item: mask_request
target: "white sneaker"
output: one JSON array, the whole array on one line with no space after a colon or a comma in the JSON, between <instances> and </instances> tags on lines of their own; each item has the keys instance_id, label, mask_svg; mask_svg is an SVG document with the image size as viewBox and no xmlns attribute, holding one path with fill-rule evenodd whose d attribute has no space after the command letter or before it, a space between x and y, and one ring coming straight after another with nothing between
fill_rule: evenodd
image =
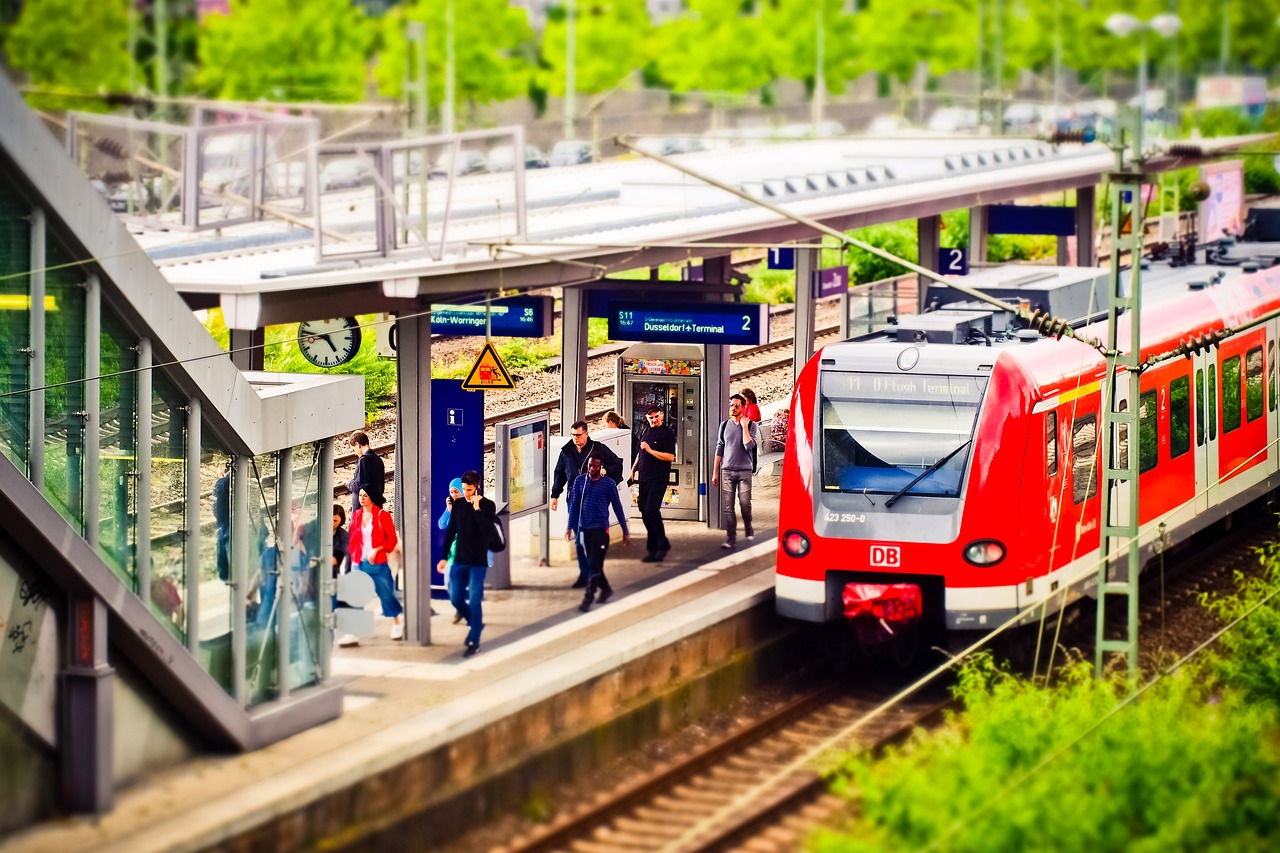
<instances>
[{"instance_id":1,"label":"white sneaker","mask_svg":"<svg viewBox=\"0 0 1280 853\"><path fill-rule=\"evenodd\" d=\"M402 617L396 617L396 618L392 625L390 637L393 640L402 640L404 637L404 627Z\"/></svg>"},{"instance_id":2,"label":"white sneaker","mask_svg":"<svg viewBox=\"0 0 1280 853\"><path fill-rule=\"evenodd\" d=\"M336 639L336 644L340 647L353 647L358 646L359 642L357 637L349 633L339 635Z\"/></svg>"}]
</instances>

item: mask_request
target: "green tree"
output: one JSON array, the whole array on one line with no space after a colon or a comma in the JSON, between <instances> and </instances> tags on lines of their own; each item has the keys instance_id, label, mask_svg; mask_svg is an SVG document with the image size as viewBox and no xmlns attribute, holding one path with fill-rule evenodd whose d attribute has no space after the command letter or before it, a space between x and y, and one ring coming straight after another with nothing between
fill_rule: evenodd
<instances>
[{"instance_id":1,"label":"green tree","mask_svg":"<svg viewBox=\"0 0 1280 853\"><path fill-rule=\"evenodd\" d=\"M817 37L820 6L822 12L823 42L823 74L827 90L836 93L843 91L845 84L866 70L866 64L858 60L858 42L856 34L856 17L843 13L846 3L842 0L777 0L776 4L767 6L762 16L765 31L770 35L769 50L773 71L777 76L803 80L808 90L813 92L817 59Z\"/></svg>"},{"instance_id":2,"label":"green tree","mask_svg":"<svg viewBox=\"0 0 1280 853\"><path fill-rule=\"evenodd\" d=\"M526 92L529 63L523 52L533 39L525 11L511 7L507 0L454 0L455 96L459 102L482 104L511 98ZM442 104L445 94L446 34L446 0L417 0L394 8L384 18L382 24L382 48L376 73L380 93L394 97L402 97L407 73L408 54L405 32L408 21L425 22L426 28L428 72L428 98L432 105Z\"/></svg>"},{"instance_id":3,"label":"green tree","mask_svg":"<svg viewBox=\"0 0 1280 853\"><path fill-rule=\"evenodd\" d=\"M231 0L229 15L211 15L205 20L199 43L200 71L196 80L201 89L221 98L242 99L357 101L365 96L366 60L373 45L375 31L363 11L353 6L350 0Z\"/></svg>"},{"instance_id":4,"label":"green tree","mask_svg":"<svg viewBox=\"0 0 1280 853\"><path fill-rule=\"evenodd\" d=\"M929 74L936 76L958 69L975 67L977 27L973 11L959 0L869 0L854 17L857 42L863 70L875 70L898 82L904 99L921 63L927 63Z\"/></svg>"},{"instance_id":5,"label":"green tree","mask_svg":"<svg viewBox=\"0 0 1280 853\"><path fill-rule=\"evenodd\" d=\"M651 26L644 0L578 0L576 29L575 88L577 92L592 94L606 92L618 86L631 72L644 66L647 60L647 47ZM563 96L565 92L566 20L563 15L555 15L548 20L542 36L541 51L542 72L538 76L540 85L553 95Z\"/></svg>"},{"instance_id":6,"label":"green tree","mask_svg":"<svg viewBox=\"0 0 1280 853\"><path fill-rule=\"evenodd\" d=\"M743 0L688 0L686 15L665 22L655 30L653 53L659 74L678 92L702 91L713 94L721 93L742 94L768 83L773 77L767 46L768 40L761 18L742 14Z\"/></svg>"},{"instance_id":7,"label":"green tree","mask_svg":"<svg viewBox=\"0 0 1280 853\"><path fill-rule=\"evenodd\" d=\"M5 47L12 65L27 72L33 84L86 92L127 91L129 84L129 70L127 0L105 0L87 4L80 0L28 0L8 37ZM33 107L92 109L93 104L82 99L35 95L29 99Z\"/></svg>"}]
</instances>

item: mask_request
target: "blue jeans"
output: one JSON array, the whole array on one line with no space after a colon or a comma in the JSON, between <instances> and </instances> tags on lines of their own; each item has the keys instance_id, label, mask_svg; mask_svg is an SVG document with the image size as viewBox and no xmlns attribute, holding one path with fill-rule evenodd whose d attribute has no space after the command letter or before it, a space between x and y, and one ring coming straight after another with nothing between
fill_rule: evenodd
<instances>
[{"instance_id":1,"label":"blue jeans","mask_svg":"<svg viewBox=\"0 0 1280 853\"><path fill-rule=\"evenodd\" d=\"M265 629L269 627L275 616L274 609L279 576L273 572L264 569L261 577L259 591L259 603L255 621L258 627Z\"/></svg>"},{"instance_id":2,"label":"blue jeans","mask_svg":"<svg viewBox=\"0 0 1280 853\"><path fill-rule=\"evenodd\" d=\"M359 569L369 575L373 581L376 592L381 603L383 615L392 618L400 616L403 611L401 604L396 596L394 580L386 563L374 564L362 559Z\"/></svg>"},{"instance_id":3,"label":"blue jeans","mask_svg":"<svg viewBox=\"0 0 1280 853\"><path fill-rule=\"evenodd\" d=\"M451 602L454 607L467 621L470 628L466 640L467 645L478 646L483 625L482 607L484 584L488 567L483 565L468 565L455 562L450 568L450 584Z\"/></svg>"}]
</instances>

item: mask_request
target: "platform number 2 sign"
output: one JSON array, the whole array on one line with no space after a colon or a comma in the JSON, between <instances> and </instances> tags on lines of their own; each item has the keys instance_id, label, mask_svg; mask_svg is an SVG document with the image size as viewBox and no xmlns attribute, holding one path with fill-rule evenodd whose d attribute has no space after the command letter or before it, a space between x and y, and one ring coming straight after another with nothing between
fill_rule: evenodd
<instances>
[{"instance_id":1,"label":"platform number 2 sign","mask_svg":"<svg viewBox=\"0 0 1280 853\"><path fill-rule=\"evenodd\" d=\"M968 262L967 253L964 248L954 247L956 248L939 248L938 253L939 272L944 275L968 275Z\"/></svg>"}]
</instances>

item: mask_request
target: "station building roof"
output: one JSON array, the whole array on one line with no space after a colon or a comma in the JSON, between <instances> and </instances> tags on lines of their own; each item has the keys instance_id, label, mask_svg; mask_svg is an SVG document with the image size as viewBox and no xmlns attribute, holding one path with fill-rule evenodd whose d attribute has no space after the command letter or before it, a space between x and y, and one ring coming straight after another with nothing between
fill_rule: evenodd
<instances>
[{"instance_id":1,"label":"station building roof","mask_svg":"<svg viewBox=\"0 0 1280 853\"><path fill-rule=\"evenodd\" d=\"M666 262L729 255L729 245L692 247L688 244L773 244L814 239L813 230L650 159L625 159L570 167L525 170L524 199L528 211L523 234L495 232L495 223L513 212L512 174L479 174L454 179L447 239L429 249L412 240L388 256L318 257L313 232L295 224L266 220L209 232L183 232L136 220L130 228L167 278L194 306L221 304L231 326L242 328L364 311L405 310L450 293L534 288L590 281L618 271ZM1103 144L1057 146L1034 138L912 136L901 138L838 138L719 148L674 156L685 165L755 196L838 229L849 229L1096 185L1115 165L1115 155ZM325 227L358 237L375 229L374 192L356 189L326 192L320 197ZM1209 139L1201 142L1206 158L1265 137L1252 136ZM1147 162L1148 173L1195 163L1160 155ZM444 182L430 182L437 199Z\"/></svg>"}]
</instances>

